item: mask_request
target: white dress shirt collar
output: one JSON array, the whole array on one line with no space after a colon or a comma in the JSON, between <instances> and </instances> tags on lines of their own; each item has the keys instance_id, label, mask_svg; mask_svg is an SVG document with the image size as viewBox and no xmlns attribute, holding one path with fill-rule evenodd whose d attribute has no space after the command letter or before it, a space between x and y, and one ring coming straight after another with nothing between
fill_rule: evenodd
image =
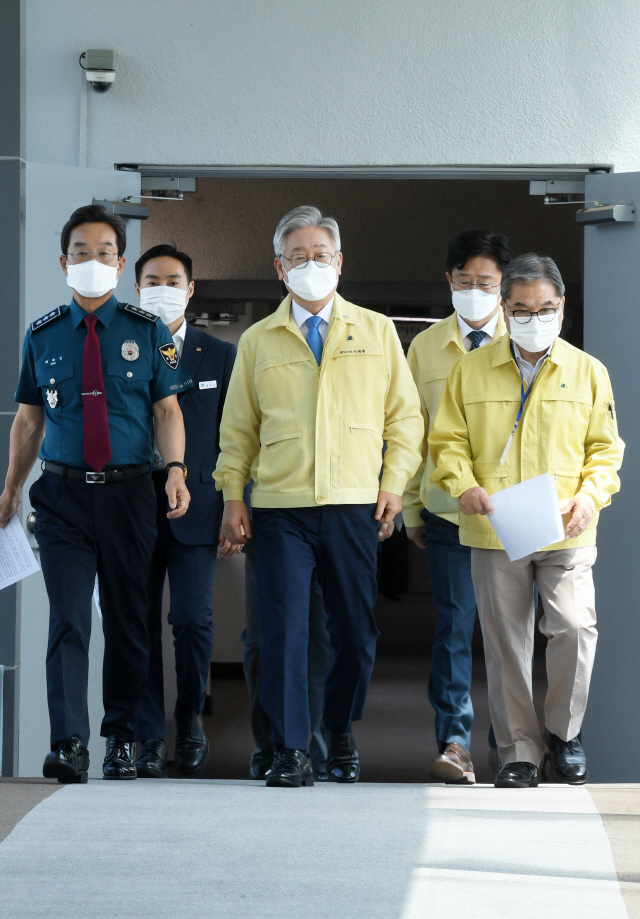
<instances>
[{"instance_id":1,"label":"white dress shirt collar","mask_svg":"<svg viewBox=\"0 0 640 919\"><path fill-rule=\"evenodd\" d=\"M471 348L471 341L468 336L473 332L478 331L482 331L486 337L482 343L481 347L488 343L494 337L498 322L499 313L497 311L495 316L491 319L479 330L473 329L464 319L459 313L457 316L458 326L463 345L468 353Z\"/></svg>"},{"instance_id":2,"label":"white dress shirt collar","mask_svg":"<svg viewBox=\"0 0 640 919\"><path fill-rule=\"evenodd\" d=\"M292 315L301 332L305 338L308 330L307 320L314 315L308 311L292 299L291 308ZM324 321L320 323L319 330L324 344L327 338L329 325L332 313L334 302L334 298L329 302L317 315Z\"/></svg>"},{"instance_id":3,"label":"white dress shirt collar","mask_svg":"<svg viewBox=\"0 0 640 919\"><path fill-rule=\"evenodd\" d=\"M511 339L516 363L521 372L524 379L528 386L531 386L541 368L543 363L548 356L551 350L551 345L547 350L533 366L522 357L519 346Z\"/></svg>"},{"instance_id":4,"label":"white dress shirt collar","mask_svg":"<svg viewBox=\"0 0 640 919\"><path fill-rule=\"evenodd\" d=\"M181 357L185 339L187 326L187 322L185 318L182 324L173 334L173 340L177 350L178 356Z\"/></svg>"}]
</instances>

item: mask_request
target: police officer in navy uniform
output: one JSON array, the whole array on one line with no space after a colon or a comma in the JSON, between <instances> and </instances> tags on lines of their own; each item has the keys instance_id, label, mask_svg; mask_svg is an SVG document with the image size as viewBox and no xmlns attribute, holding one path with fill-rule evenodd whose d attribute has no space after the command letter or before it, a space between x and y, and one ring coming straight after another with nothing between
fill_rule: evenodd
<instances>
[{"instance_id":1,"label":"police officer in navy uniform","mask_svg":"<svg viewBox=\"0 0 640 919\"><path fill-rule=\"evenodd\" d=\"M149 654L146 624L148 571L156 534L156 498L149 472L153 457L152 428L155 424L156 443L169 469L166 489L171 518L182 517L189 505L184 463L184 425L176 397L193 385L176 354L175 344L163 323L140 307L118 302L112 294L124 265L125 223L97 204L77 209L63 228L61 265L74 296L70 304L53 309L31 325L25 338L22 369L15 397L19 407L11 432L9 469L0 503L0 525L5 525L20 503L21 490L39 452L44 472L31 488L30 500L37 513L35 530L50 606L47 682L52 747L44 762L43 775L65 782L87 781L89 728L87 695L91 600L97 573L105 644L103 672L104 717L100 733L107 738L103 772L106 779L135 779L134 744L141 697L147 677Z\"/></svg>"},{"instance_id":2,"label":"police officer in navy uniform","mask_svg":"<svg viewBox=\"0 0 640 919\"><path fill-rule=\"evenodd\" d=\"M175 763L182 775L193 776L202 771L208 759L209 746L202 719L213 642L212 593L222 511L221 495L216 489L212 474L219 454L219 424L236 351L236 347L186 323L185 310L194 289L191 257L164 243L145 252L136 264L136 285L142 307L165 321L185 368L193 379L194 387L178 397L186 432L185 462L189 471L191 502L188 515L179 519L167 519L166 472L162 462L156 464L152 475L157 499L157 539L150 567L148 628L151 654L148 682L142 699L138 738L142 744L136 763L138 775L157 779L167 775L162 645L162 599L167 571L171 595L169 617L174 639L177 686ZM220 556L229 556L242 549L223 541Z\"/></svg>"}]
</instances>

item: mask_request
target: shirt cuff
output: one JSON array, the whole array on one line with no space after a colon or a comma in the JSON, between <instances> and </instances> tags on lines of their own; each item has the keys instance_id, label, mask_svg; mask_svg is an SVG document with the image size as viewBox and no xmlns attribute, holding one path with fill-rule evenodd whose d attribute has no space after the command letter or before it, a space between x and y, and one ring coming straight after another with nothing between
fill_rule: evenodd
<instances>
[{"instance_id":1,"label":"shirt cuff","mask_svg":"<svg viewBox=\"0 0 640 919\"><path fill-rule=\"evenodd\" d=\"M420 515L420 510L415 507L403 507L402 513L405 527L421 527L425 525Z\"/></svg>"},{"instance_id":2,"label":"shirt cuff","mask_svg":"<svg viewBox=\"0 0 640 919\"><path fill-rule=\"evenodd\" d=\"M583 486L578 493L589 498L594 506L594 512L598 512L610 503L611 499L609 495L604 503L600 498L595 488L591 484L587 482Z\"/></svg>"},{"instance_id":3,"label":"shirt cuff","mask_svg":"<svg viewBox=\"0 0 640 919\"><path fill-rule=\"evenodd\" d=\"M244 497L244 487L240 484L231 483L223 487L223 498L225 502L235 500L243 501Z\"/></svg>"},{"instance_id":4,"label":"shirt cuff","mask_svg":"<svg viewBox=\"0 0 640 919\"><path fill-rule=\"evenodd\" d=\"M390 473L385 472L382 476L379 488L379 490L391 493L401 497L407 484L407 480L399 478Z\"/></svg>"},{"instance_id":5,"label":"shirt cuff","mask_svg":"<svg viewBox=\"0 0 640 919\"><path fill-rule=\"evenodd\" d=\"M468 490L474 487L479 487L477 482L472 474L467 475L460 479L447 478L443 479L439 479L435 478L437 471L431 475L431 482L455 498L458 498Z\"/></svg>"}]
</instances>

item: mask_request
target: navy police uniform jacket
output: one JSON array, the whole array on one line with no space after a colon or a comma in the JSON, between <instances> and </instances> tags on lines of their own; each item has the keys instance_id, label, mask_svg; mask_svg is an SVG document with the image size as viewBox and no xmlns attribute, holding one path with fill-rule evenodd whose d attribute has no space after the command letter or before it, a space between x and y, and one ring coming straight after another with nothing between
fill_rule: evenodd
<instances>
[{"instance_id":1,"label":"navy police uniform jacket","mask_svg":"<svg viewBox=\"0 0 640 919\"><path fill-rule=\"evenodd\" d=\"M236 353L236 347L188 325L186 331L181 361L195 384L193 388L179 396L179 404L183 414L186 436L185 463L187 467L187 484L191 497L190 509L183 517L169 521L174 536L179 542L190 545L217 545L222 512L222 493L216 490L213 475L219 452L219 429L224 402Z\"/></svg>"},{"instance_id":2,"label":"navy police uniform jacket","mask_svg":"<svg viewBox=\"0 0 640 919\"><path fill-rule=\"evenodd\" d=\"M136 306L120 303L113 296L95 311L106 397L112 457L107 468L153 463L152 404L174 394L179 396L194 385L178 357L172 337L166 326L154 315ZM84 460L82 368L86 328L83 319L87 314L73 299L70 304L58 307L32 323L25 337L21 372L15 398L18 403L44 406L46 419L45 436L39 455L41 459L81 468L89 468Z\"/></svg>"}]
</instances>

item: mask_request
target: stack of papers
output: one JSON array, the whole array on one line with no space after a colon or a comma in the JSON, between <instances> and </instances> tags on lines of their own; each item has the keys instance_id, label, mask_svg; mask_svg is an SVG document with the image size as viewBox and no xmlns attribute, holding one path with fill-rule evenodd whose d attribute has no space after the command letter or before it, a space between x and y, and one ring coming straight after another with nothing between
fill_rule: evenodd
<instances>
[{"instance_id":1,"label":"stack of papers","mask_svg":"<svg viewBox=\"0 0 640 919\"><path fill-rule=\"evenodd\" d=\"M505 489L490 496L494 514L487 517L503 546L511 562L537 551L565 538L564 530L555 480L546 472L542 475Z\"/></svg>"},{"instance_id":2,"label":"stack of papers","mask_svg":"<svg viewBox=\"0 0 640 919\"><path fill-rule=\"evenodd\" d=\"M0 530L0 589L4 588L21 580L31 574L39 571L39 567L17 515L13 514L5 528Z\"/></svg>"}]
</instances>

